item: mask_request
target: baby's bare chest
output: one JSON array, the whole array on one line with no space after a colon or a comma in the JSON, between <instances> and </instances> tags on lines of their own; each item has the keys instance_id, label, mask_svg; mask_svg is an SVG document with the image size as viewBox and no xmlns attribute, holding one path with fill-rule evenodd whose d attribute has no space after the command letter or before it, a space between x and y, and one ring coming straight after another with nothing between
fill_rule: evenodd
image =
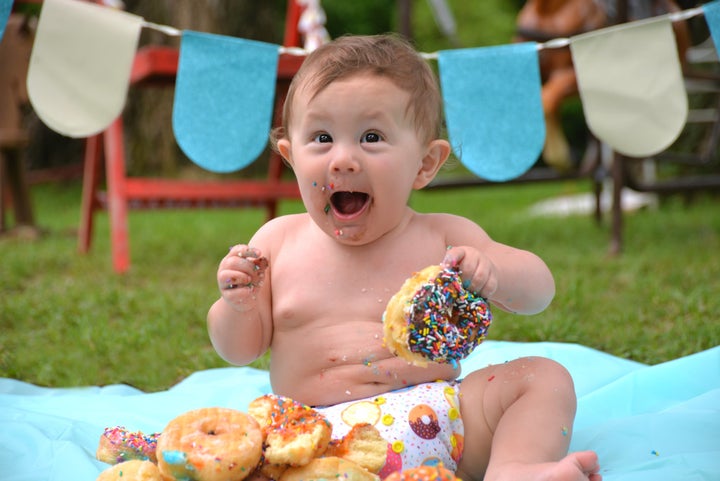
<instances>
[{"instance_id":1,"label":"baby's bare chest","mask_svg":"<svg viewBox=\"0 0 720 481\"><path fill-rule=\"evenodd\" d=\"M292 327L296 322L301 325L321 319L330 322L348 318L356 320L381 322L383 313L389 300L413 273L442 260L444 253L443 243L387 242L366 246L341 246L318 242L301 242L298 237L295 241L286 242L271 260L270 272L273 312L275 327Z\"/></svg>"},{"instance_id":2,"label":"baby's bare chest","mask_svg":"<svg viewBox=\"0 0 720 481\"><path fill-rule=\"evenodd\" d=\"M289 327L322 321L327 322L338 322L349 319L381 322L383 313L388 302L404 281L404 277L380 272L347 271L318 267L315 271L306 275L285 275L273 281L273 315L276 327Z\"/></svg>"}]
</instances>

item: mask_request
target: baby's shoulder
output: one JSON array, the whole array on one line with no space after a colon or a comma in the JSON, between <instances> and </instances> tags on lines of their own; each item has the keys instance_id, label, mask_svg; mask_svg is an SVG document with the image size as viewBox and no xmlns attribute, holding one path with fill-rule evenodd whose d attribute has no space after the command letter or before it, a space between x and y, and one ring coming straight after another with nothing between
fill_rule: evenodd
<instances>
[{"instance_id":1,"label":"baby's shoulder","mask_svg":"<svg viewBox=\"0 0 720 481\"><path fill-rule=\"evenodd\" d=\"M449 244L468 243L473 243L477 241L487 239L487 233L482 227L472 220L459 215L446 213L429 213L425 214L418 214L416 220L419 231L424 231L428 237L435 233L444 236L445 242Z\"/></svg>"},{"instance_id":2,"label":"baby's shoulder","mask_svg":"<svg viewBox=\"0 0 720 481\"><path fill-rule=\"evenodd\" d=\"M307 223L310 219L309 215L306 213L299 213L295 214L288 214L272 218L263 225L260 230L288 230L301 228L301 226Z\"/></svg>"},{"instance_id":3,"label":"baby's shoulder","mask_svg":"<svg viewBox=\"0 0 720 481\"><path fill-rule=\"evenodd\" d=\"M305 228L309 220L308 214L304 213L298 214L290 214L276 217L268 221L257 230L251 241L251 245L265 245L276 246L281 244L289 237L293 237L297 236L298 232Z\"/></svg>"},{"instance_id":4,"label":"baby's shoulder","mask_svg":"<svg viewBox=\"0 0 720 481\"><path fill-rule=\"evenodd\" d=\"M415 222L419 225L426 226L434 229L441 228L446 228L456 226L462 227L473 226L477 226L477 224L468 218L453 214L445 213L417 213L415 216Z\"/></svg>"}]
</instances>

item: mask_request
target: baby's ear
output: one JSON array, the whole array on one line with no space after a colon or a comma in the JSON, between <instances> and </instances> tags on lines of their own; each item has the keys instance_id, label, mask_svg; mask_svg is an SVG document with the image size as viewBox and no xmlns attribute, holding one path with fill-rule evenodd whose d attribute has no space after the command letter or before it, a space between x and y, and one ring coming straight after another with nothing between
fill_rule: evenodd
<instances>
[{"instance_id":1,"label":"baby's ear","mask_svg":"<svg viewBox=\"0 0 720 481\"><path fill-rule=\"evenodd\" d=\"M413 188L417 190L423 188L431 182L450 154L451 150L450 143L443 139L437 139L430 142L425 155L422 160L422 164L420 169L413 184Z\"/></svg>"},{"instance_id":2,"label":"baby's ear","mask_svg":"<svg viewBox=\"0 0 720 481\"><path fill-rule=\"evenodd\" d=\"M282 138L277 141L277 149L280 154L290 167L293 167L293 164L291 156L291 145L289 139L285 138Z\"/></svg>"}]
</instances>

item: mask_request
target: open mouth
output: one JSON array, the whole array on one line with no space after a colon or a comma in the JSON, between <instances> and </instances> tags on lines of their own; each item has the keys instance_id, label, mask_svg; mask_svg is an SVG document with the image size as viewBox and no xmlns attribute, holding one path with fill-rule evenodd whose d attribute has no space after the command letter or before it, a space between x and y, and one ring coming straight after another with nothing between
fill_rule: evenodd
<instances>
[{"instance_id":1,"label":"open mouth","mask_svg":"<svg viewBox=\"0 0 720 481\"><path fill-rule=\"evenodd\" d=\"M330 202L334 211L341 216L351 216L360 213L365 207L368 204L370 197L367 193L357 192L340 191L332 194Z\"/></svg>"}]
</instances>

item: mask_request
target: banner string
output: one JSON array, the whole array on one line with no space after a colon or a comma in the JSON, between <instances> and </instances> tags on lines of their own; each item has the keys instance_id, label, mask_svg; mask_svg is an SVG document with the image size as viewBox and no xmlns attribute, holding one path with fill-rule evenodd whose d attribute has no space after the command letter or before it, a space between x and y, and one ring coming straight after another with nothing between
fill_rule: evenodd
<instances>
[{"instance_id":1,"label":"banner string","mask_svg":"<svg viewBox=\"0 0 720 481\"><path fill-rule=\"evenodd\" d=\"M182 35L182 31L176 28L151 22L145 21L143 23L143 27L146 28L158 31L164 34L169 36L173 36L177 37Z\"/></svg>"},{"instance_id":2,"label":"banner string","mask_svg":"<svg viewBox=\"0 0 720 481\"><path fill-rule=\"evenodd\" d=\"M670 13L641 20L639 21L646 21L658 19L665 17L670 19L673 22L685 21L696 16L703 15L704 11L702 7L698 7L694 8ZM540 43L537 43L537 50L563 48L570 45L571 39L564 37L560 37ZM422 56L427 59L437 59L438 55L437 51L432 53L421 53ZM638 21L625 23L628 24L637 23Z\"/></svg>"},{"instance_id":3,"label":"banner string","mask_svg":"<svg viewBox=\"0 0 720 481\"><path fill-rule=\"evenodd\" d=\"M684 21L700 15L704 14L703 6L674 12L651 18L656 19L665 17L669 18L672 22ZM161 32L166 35L174 37L178 37L182 36L182 30L170 26L144 21L143 27ZM563 48L569 46L571 38L560 37L537 44L537 50ZM310 52L302 47L291 47L279 46L280 53L299 56L305 56ZM437 60L438 56L438 52L425 53L421 52L420 55L424 58L430 60Z\"/></svg>"}]
</instances>

